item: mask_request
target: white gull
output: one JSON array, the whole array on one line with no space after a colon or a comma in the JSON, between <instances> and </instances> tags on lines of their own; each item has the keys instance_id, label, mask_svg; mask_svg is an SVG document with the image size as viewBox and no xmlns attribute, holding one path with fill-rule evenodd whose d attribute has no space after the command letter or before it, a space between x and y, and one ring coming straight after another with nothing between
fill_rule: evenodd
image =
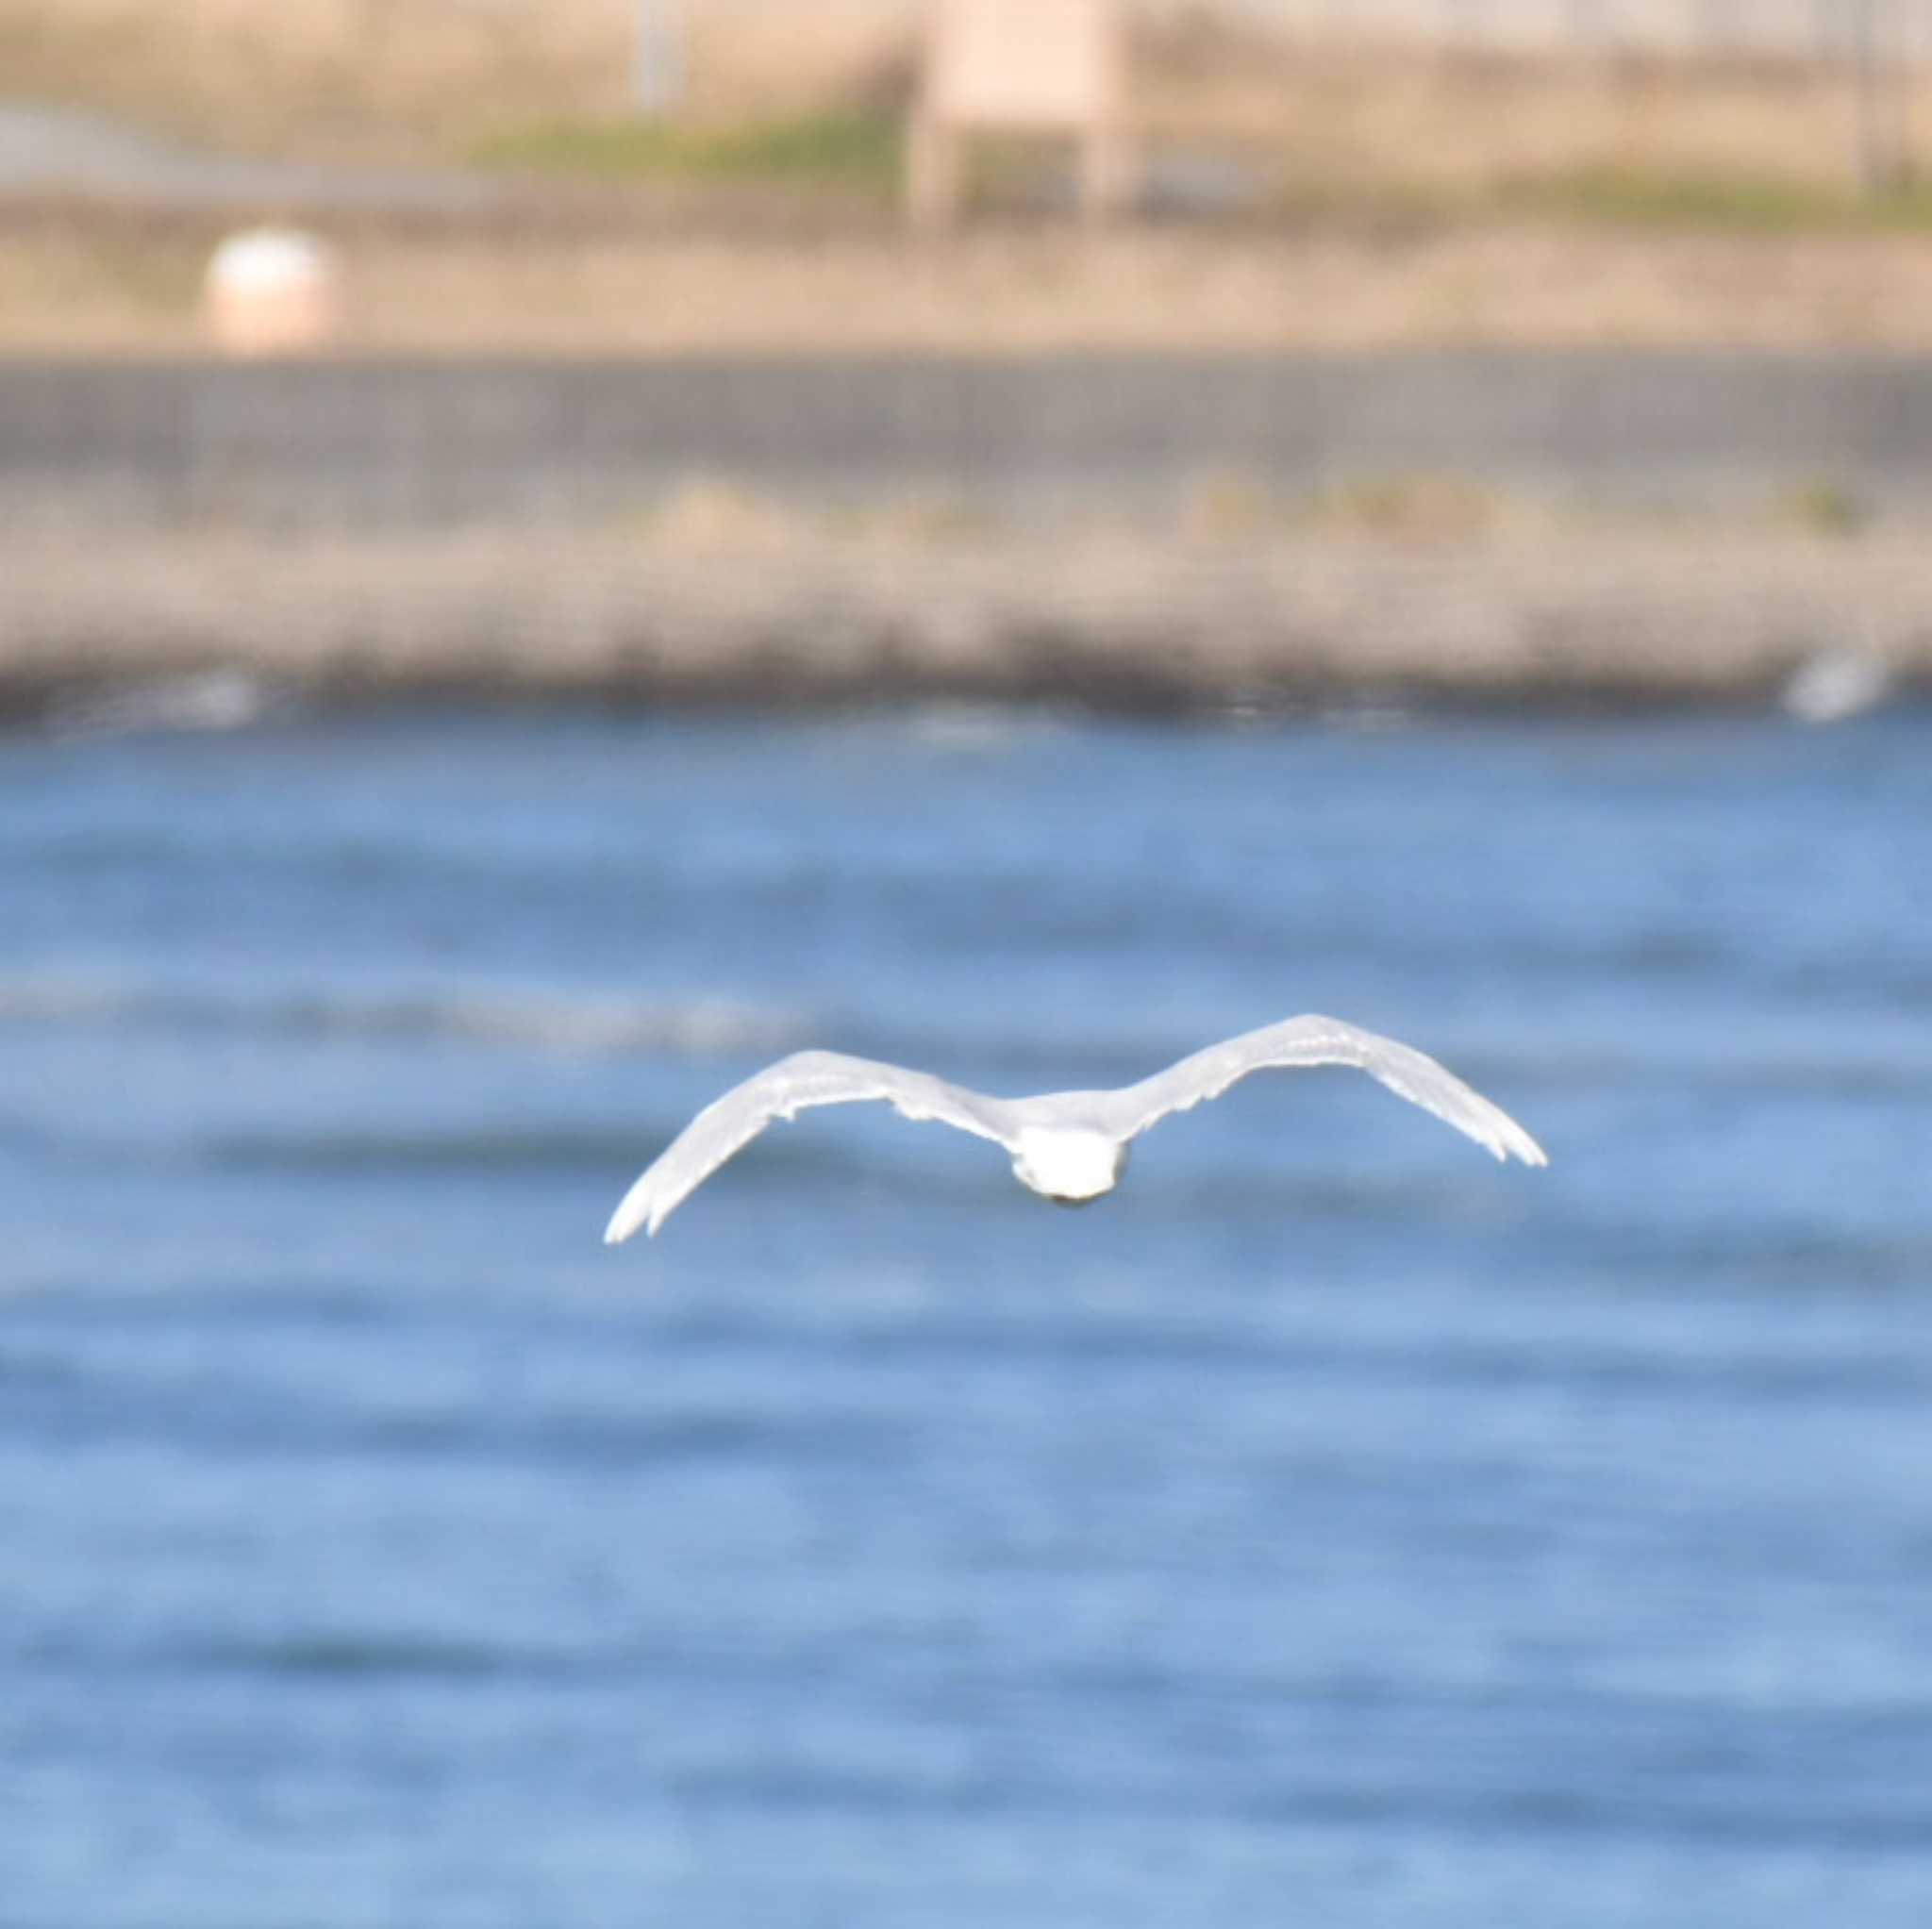
<instances>
[{"instance_id":1,"label":"white gull","mask_svg":"<svg viewBox=\"0 0 1932 1929\"><path fill-rule=\"evenodd\" d=\"M1256 1070L1337 1064L1356 1066L1505 1159L1510 1156L1538 1167L1548 1163L1543 1150L1512 1119L1433 1059L1409 1046L1335 1019L1305 1014L1214 1044L1136 1084L1115 1089L1061 1091L1017 1099L994 1098L918 1071L825 1051L799 1051L744 1081L704 1108L637 1180L619 1205L605 1233L607 1243L621 1242L641 1227L654 1236L667 1216L708 1176L774 1122L817 1106L869 1100L885 1100L906 1118L946 1123L1005 1146L1020 1183L1058 1204L1084 1204L1113 1189L1124 1169L1131 1141L1161 1119L1217 1096Z\"/></svg>"}]
</instances>

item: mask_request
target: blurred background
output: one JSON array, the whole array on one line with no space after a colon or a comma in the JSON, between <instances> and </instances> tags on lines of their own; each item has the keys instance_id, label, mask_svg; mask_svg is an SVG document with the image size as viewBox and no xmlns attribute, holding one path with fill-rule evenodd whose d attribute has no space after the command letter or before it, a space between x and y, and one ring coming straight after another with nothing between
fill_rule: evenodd
<instances>
[{"instance_id":1,"label":"blurred background","mask_svg":"<svg viewBox=\"0 0 1932 1929\"><path fill-rule=\"evenodd\" d=\"M1920 1925L1932 1908L1932 1211L1923 1121L1932 1069L1932 199L1923 185L1932 10L1906 0L1457 0L1154 6L1015 0L0 0L0 1929L501 1929L626 1920L701 1929L1238 1929ZM852 1107L772 1131L645 1243L598 1244L616 1198L697 1106L782 1052L812 1044L906 1060L1000 1092L1127 1082L1218 1036L1326 1009L1436 1053L1525 1122L1554 1163L1506 1170L1353 1073L1257 1080L1148 1136L1120 1193L1079 1214L1045 1210L991 1147Z\"/></svg>"}]
</instances>

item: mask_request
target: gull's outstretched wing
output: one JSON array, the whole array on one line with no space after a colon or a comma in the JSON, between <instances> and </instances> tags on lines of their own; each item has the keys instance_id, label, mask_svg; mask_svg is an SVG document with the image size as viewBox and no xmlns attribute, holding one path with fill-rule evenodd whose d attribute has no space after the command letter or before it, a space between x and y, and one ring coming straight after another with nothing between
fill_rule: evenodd
<instances>
[{"instance_id":1,"label":"gull's outstretched wing","mask_svg":"<svg viewBox=\"0 0 1932 1929\"><path fill-rule=\"evenodd\" d=\"M1106 1096L1107 1126L1128 1139L1168 1115L1219 1096L1245 1075L1263 1069L1343 1064L1365 1070L1396 1093L1430 1112L1480 1143L1501 1160L1511 1155L1531 1165L1546 1165L1546 1154L1515 1121L1426 1055L1401 1043L1332 1018L1304 1014L1203 1049L1142 1082Z\"/></svg>"},{"instance_id":2,"label":"gull's outstretched wing","mask_svg":"<svg viewBox=\"0 0 1932 1929\"><path fill-rule=\"evenodd\" d=\"M1007 1104L917 1071L824 1051L797 1052L747 1079L705 1107L637 1180L618 1206L605 1233L606 1243L621 1242L642 1225L651 1235L691 1190L774 1120L789 1120L800 1109L841 1103L884 1099L908 1120L940 1122L1002 1143L1010 1143Z\"/></svg>"}]
</instances>

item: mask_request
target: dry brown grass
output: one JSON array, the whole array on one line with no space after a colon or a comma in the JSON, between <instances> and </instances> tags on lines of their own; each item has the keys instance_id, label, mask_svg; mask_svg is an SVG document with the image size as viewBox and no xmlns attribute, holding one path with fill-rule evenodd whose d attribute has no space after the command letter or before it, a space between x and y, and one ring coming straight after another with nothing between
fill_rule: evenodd
<instances>
[{"instance_id":1,"label":"dry brown grass","mask_svg":"<svg viewBox=\"0 0 1932 1929\"><path fill-rule=\"evenodd\" d=\"M1847 74L1797 62L1693 63L1657 59L1533 58L1440 55L1415 49L1334 41L1301 47L1199 23L1147 37L1137 71L1142 125L1168 135L1232 136L1280 156L1291 177L1313 187L1406 189L1465 194L1586 169L1837 184L1850 180L1856 160L1856 99ZM1907 108L1910 126L1932 133L1932 75L1919 78Z\"/></svg>"},{"instance_id":2,"label":"dry brown grass","mask_svg":"<svg viewBox=\"0 0 1932 1929\"><path fill-rule=\"evenodd\" d=\"M1799 346L1855 341L1932 348L1932 250L1873 237L1723 241L1692 236L1582 235L1547 224L1443 231L1398 246L1341 232L1274 240L1154 231L1076 239L1040 230L979 231L943 248L915 250L893 239L747 245L701 240L518 250L502 257L464 251L375 250L355 261L359 340L374 347L425 349L466 335L477 345L638 350L930 348L1012 352L1061 347L1348 347L1449 342L1714 341Z\"/></svg>"},{"instance_id":3,"label":"dry brown grass","mask_svg":"<svg viewBox=\"0 0 1932 1929\"><path fill-rule=\"evenodd\" d=\"M1712 237L1522 223L1444 226L1397 241L1341 227L1277 236L1159 228L1076 238L1048 227L981 226L941 245L915 246L891 231L721 239L698 233L436 237L364 229L340 238L347 285L345 352L645 353L944 349L1005 353L1072 347L1310 348L1451 343L1711 343L1818 348L1857 344L1932 351L1932 245L1876 233ZM56 224L14 232L0 250L0 351L201 352L195 292L213 230Z\"/></svg>"},{"instance_id":4,"label":"dry brown grass","mask_svg":"<svg viewBox=\"0 0 1932 1929\"><path fill-rule=\"evenodd\" d=\"M1844 180L1854 151L1853 97L1846 75L1800 65L1449 58L1411 49L1288 41L1212 25L1198 11L1141 34L1135 63L1137 112L1152 132L1257 145L1279 157L1291 178L1322 187L1402 186L1458 191L1584 167L1724 173L1813 181ZM493 130L559 117L608 117L625 110L632 0L0 0L0 67L8 92L86 102L228 146L398 158L444 158ZM758 0L686 0L692 114L716 121L902 96L912 70L914 0L819 0L810 8ZM1921 136L1932 134L1932 75L1920 81L1911 115Z\"/></svg>"},{"instance_id":5,"label":"dry brown grass","mask_svg":"<svg viewBox=\"0 0 1932 1929\"><path fill-rule=\"evenodd\" d=\"M464 5L456 0L0 0L0 64L11 94L43 96L126 116L146 126L220 147L371 158L420 158L438 154L482 120L508 114L613 109L620 105L624 45L618 10L568 0L542 9Z\"/></svg>"},{"instance_id":6,"label":"dry brown grass","mask_svg":"<svg viewBox=\"0 0 1932 1929\"><path fill-rule=\"evenodd\" d=\"M627 109L632 0L0 0L0 70L8 94L46 97L125 115L145 125L228 148L388 160L445 159L476 138L506 126L558 117L615 117ZM862 93L905 77L909 39L878 0L824 0L811 8L773 8L739 0L699 0L690 8L689 64L691 109L714 119L783 111Z\"/></svg>"}]
</instances>

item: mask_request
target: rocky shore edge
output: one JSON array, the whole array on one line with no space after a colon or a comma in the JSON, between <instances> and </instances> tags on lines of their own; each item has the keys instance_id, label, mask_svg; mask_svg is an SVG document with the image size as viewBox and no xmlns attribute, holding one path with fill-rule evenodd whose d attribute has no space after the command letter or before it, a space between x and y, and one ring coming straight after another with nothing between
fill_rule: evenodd
<instances>
[{"instance_id":1,"label":"rocky shore edge","mask_svg":"<svg viewBox=\"0 0 1932 1929\"><path fill-rule=\"evenodd\" d=\"M1932 690L1932 543L1919 528L1838 538L1770 527L1685 532L1670 528L1419 539L1351 532L1194 536L1119 528L865 534L745 530L467 533L370 540L40 532L0 540L0 712L17 722L80 716L140 692L199 690L212 706L572 702L767 708L940 700L1061 705L1129 716L1260 714L1362 704L1476 710L1782 705L1824 717Z\"/></svg>"}]
</instances>

